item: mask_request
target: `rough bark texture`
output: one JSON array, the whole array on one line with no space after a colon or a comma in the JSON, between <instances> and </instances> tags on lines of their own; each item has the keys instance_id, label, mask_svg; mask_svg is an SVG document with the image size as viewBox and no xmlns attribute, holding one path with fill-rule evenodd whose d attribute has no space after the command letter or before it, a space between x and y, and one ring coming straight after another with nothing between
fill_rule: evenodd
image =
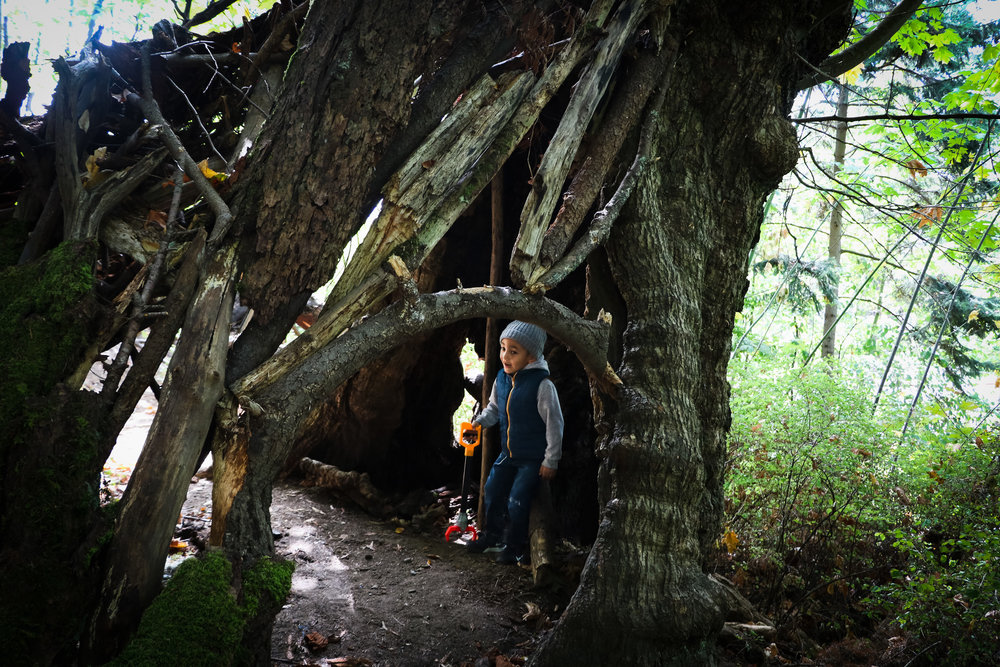
<instances>
[{"instance_id":1,"label":"rough bark texture","mask_svg":"<svg viewBox=\"0 0 1000 667\"><path fill-rule=\"evenodd\" d=\"M223 391L225 353L228 345L229 319L232 311L235 252L233 248L208 262L169 366L163 392L172 392L174 400L157 411L142 451L125 494L115 530L99 606L90 622L86 653L92 663L115 656L138 624L142 612L160 590L164 563L179 509L183 502L211 423L215 405Z\"/></svg>"},{"instance_id":2,"label":"rough bark texture","mask_svg":"<svg viewBox=\"0 0 1000 667\"><path fill-rule=\"evenodd\" d=\"M726 369L734 315L745 291L748 252L757 237L766 195L796 160L794 133L785 119L799 67L796 50L810 47L827 53L846 32L849 2L830 8L783 1L744 7L698 0L674 5L668 31L682 41L660 113L656 169L649 170L614 230L609 248L612 271L629 310L621 370L624 390L599 418L603 517L579 587L558 626L533 662L542 665L584 664L598 657L629 665L713 664L712 640L723 624L718 586L702 572L702 557L719 533L725 433L730 421ZM828 20L812 26L815 15L829 16Z\"/></svg>"}]
</instances>

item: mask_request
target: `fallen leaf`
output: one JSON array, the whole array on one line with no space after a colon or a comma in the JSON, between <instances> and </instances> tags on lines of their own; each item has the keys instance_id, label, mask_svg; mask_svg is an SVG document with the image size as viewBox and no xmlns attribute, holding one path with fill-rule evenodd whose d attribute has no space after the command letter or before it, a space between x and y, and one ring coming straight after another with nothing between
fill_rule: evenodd
<instances>
[{"instance_id":1,"label":"fallen leaf","mask_svg":"<svg viewBox=\"0 0 1000 667\"><path fill-rule=\"evenodd\" d=\"M223 181L227 178L226 174L214 171L207 165L207 158L198 163L198 166L202 174L209 180Z\"/></svg>"},{"instance_id":2,"label":"fallen leaf","mask_svg":"<svg viewBox=\"0 0 1000 667\"><path fill-rule=\"evenodd\" d=\"M314 631L305 635L305 641L307 648L312 651L319 651L325 649L329 642L327 638L323 634Z\"/></svg>"},{"instance_id":3,"label":"fallen leaf","mask_svg":"<svg viewBox=\"0 0 1000 667\"><path fill-rule=\"evenodd\" d=\"M189 546L189 542L175 538L171 540L170 546L169 548L171 552L176 552L185 551Z\"/></svg>"},{"instance_id":4,"label":"fallen leaf","mask_svg":"<svg viewBox=\"0 0 1000 667\"><path fill-rule=\"evenodd\" d=\"M739 537L730 529L723 535L722 541L726 548L729 554L733 554L735 551L740 541Z\"/></svg>"},{"instance_id":5,"label":"fallen leaf","mask_svg":"<svg viewBox=\"0 0 1000 667\"><path fill-rule=\"evenodd\" d=\"M168 217L166 212L155 210L149 210L147 214L146 223L148 225L156 225L162 229L166 228Z\"/></svg>"},{"instance_id":6,"label":"fallen leaf","mask_svg":"<svg viewBox=\"0 0 1000 667\"><path fill-rule=\"evenodd\" d=\"M979 309L971 311L968 317L968 322L972 322L979 319Z\"/></svg>"}]
</instances>

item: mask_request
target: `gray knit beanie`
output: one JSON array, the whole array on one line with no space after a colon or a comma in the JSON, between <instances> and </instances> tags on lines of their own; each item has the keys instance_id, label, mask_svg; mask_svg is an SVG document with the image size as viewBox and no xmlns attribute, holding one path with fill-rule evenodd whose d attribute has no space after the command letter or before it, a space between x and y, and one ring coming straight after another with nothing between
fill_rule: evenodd
<instances>
[{"instance_id":1,"label":"gray knit beanie","mask_svg":"<svg viewBox=\"0 0 1000 667\"><path fill-rule=\"evenodd\" d=\"M543 360L543 350L546 340L546 334L543 329L535 325L521 321L515 320L508 325L503 331L500 337L501 340L505 338L514 340L520 344L529 355L533 356L537 360Z\"/></svg>"}]
</instances>

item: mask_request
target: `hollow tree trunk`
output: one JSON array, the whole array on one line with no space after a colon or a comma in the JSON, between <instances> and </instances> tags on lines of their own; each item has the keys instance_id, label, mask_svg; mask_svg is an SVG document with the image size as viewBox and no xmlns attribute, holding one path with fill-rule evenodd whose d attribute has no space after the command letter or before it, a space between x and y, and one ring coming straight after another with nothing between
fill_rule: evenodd
<instances>
[{"instance_id":1,"label":"hollow tree trunk","mask_svg":"<svg viewBox=\"0 0 1000 667\"><path fill-rule=\"evenodd\" d=\"M653 111L660 117L656 160L614 229L608 249L615 282L629 307L620 376L625 386L622 396L601 415L600 432L602 522L578 589L559 624L534 659L533 664L556 665L607 662L633 665L714 664L713 639L723 620L715 586L702 571L702 560L717 536L721 514L724 441L730 418L726 370L734 317L746 288L747 255L758 234L765 197L798 157L794 131L786 119L798 70L796 49L830 49L846 31L849 3L841 2L832 18L813 27L808 48L800 42L801 24L820 12L793 2L756 3L753 7L698 0L675 5L668 31L683 36L663 104Z\"/></svg>"}]
</instances>

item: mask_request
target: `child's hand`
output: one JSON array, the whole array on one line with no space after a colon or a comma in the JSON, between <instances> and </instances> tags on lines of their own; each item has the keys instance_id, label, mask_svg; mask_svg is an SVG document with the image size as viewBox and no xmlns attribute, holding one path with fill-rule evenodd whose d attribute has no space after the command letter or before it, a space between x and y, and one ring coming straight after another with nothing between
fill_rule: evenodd
<instances>
[{"instance_id":1,"label":"child's hand","mask_svg":"<svg viewBox=\"0 0 1000 667\"><path fill-rule=\"evenodd\" d=\"M553 479L556 475L558 469L548 467L543 465L539 469L539 474L542 479L549 480Z\"/></svg>"}]
</instances>

